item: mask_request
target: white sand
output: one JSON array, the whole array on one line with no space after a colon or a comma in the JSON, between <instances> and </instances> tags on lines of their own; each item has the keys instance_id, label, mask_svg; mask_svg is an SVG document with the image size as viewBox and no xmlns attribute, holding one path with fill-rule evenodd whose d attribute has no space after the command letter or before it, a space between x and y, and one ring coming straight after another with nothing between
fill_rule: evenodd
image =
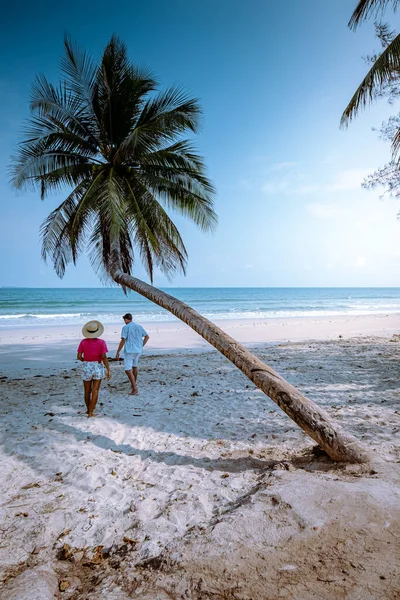
<instances>
[{"instance_id":1,"label":"white sand","mask_svg":"<svg viewBox=\"0 0 400 600\"><path fill-rule=\"evenodd\" d=\"M89 420L83 415L82 384L72 359L66 367L67 351L73 359L77 338L74 331L38 330L0 333L2 374L1 393L0 560L5 587L0 599L14 600L13 589L20 589L44 566L69 586L61 598L100 600L191 598L271 599L275 598L375 600L400 598L400 511L400 344L396 342L398 317L381 316L256 323L233 322L225 329L239 340L260 345L254 352L326 410L344 427L368 446L375 461L366 467L340 466L311 452L314 443L230 363L216 352L201 352L203 342L179 325L148 326L151 339L140 364L139 397L130 397L122 365L112 363L112 380L101 387L99 417ZM115 351L119 335L119 327L108 333L110 355ZM42 598L48 598L51 575L47 572ZM63 546L68 560L56 559ZM167 354L168 342L175 353Z\"/></svg>"}]
</instances>

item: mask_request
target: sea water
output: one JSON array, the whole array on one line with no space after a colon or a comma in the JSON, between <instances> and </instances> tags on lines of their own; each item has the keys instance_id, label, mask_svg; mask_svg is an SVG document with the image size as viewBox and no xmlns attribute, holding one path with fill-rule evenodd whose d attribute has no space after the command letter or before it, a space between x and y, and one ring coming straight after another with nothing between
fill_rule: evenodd
<instances>
[{"instance_id":1,"label":"sea water","mask_svg":"<svg viewBox=\"0 0 400 600\"><path fill-rule=\"evenodd\" d=\"M400 288L199 288L181 288L164 288L164 291L180 299L211 320L236 319L257 319L330 316L341 315L359 315L400 313ZM114 287L102 288L0 288L0 328L77 325L92 319L101 320L104 324L121 323L123 313L131 312L135 320L145 323L154 322L164 322L176 320L170 313L132 291L125 296L121 288Z\"/></svg>"}]
</instances>

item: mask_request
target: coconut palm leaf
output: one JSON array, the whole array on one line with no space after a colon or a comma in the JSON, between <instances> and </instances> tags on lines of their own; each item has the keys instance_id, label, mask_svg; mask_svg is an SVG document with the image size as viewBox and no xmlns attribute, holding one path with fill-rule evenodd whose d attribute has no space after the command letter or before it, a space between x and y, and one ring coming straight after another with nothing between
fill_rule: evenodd
<instances>
[{"instance_id":1,"label":"coconut palm leaf","mask_svg":"<svg viewBox=\"0 0 400 600\"><path fill-rule=\"evenodd\" d=\"M88 118L93 119L93 108L92 104L93 98L94 84L97 73L97 67L89 55L85 52L70 38L67 35L64 40L65 53L61 60L61 71L65 78L68 88L71 92L85 107L88 113Z\"/></svg>"},{"instance_id":2,"label":"coconut palm leaf","mask_svg":"<svg viewBox=\"0 0 400 600\"><path fill-rule=\"evenodd\" d=\"M147 187L138 182L126 183L129 187L128 192L131 196L131 201L128 207L128 213L131 218L136 242L139 248L142 261L152 281L153 275L154 264L169 277L180 271L184 274L187 257L187 252L182 239L175 225L161 205Z\"/></svg>"},{"instance_id":3,"label":"coconut palm leaf","mask_svg":"<svg viewBox=\"0 0 400 600\"><path fill-rule=\"evenodd\" d=\"M344 112L341 119L341 126L346 126L351 119L356 115L360 108L364 107L374 99L374 93L376 89L390 82L394 77L398 78L398 74L400 70L400 35L398 35L387 48L383 51L359 86L349 103Z\"/></svg>"},{"instance_id":4,"label":"coconut palm leaf","mask_svg":"<svg viewBox=\"0 0 400 600\"><path fill-rule=\"evenodd\" d=\"M348 25L351 29L355 29L361 21L369 17L375 13L383 12L388 4L392 4L394 10L396 10L398 3L399 5L400 0L359 0L359 1L352 15Z\"/></svg>"},{"instance_id":5,"label":"coconut palm leaf","mask_svg":"<svg viewBox=\"0 0 400 600\"><path fill-rule=\"evenodd\" d=\"M44 123L48 119L49 125L53 124L61 130L69 131L79 137L83 143L89 145L92 150L96 151L96 124L93 119L93 115L87 113L87 104L83 98L74 94L65 81L57 90L43 75L37 77L32 89L30 107L32 113L36 113L43 118Z\"/></svg>"},{"instance_id":6,"label":"coconut palm leaf","mask_svg":"<svg viewBox=\"0 0 400 600\"><path fill-rule=\"evenodd\" d=\"M156 98L147 102L142 111L140 116L131 132L122 142L117 155L119 161L130 163L139 152L145 157L146 153L158 150L162 144L168 144L181 134L188 130L196 133L199 125L200 110L195 100L186 98L178 89L172 88Z\"/></svg>"}]
</instances>

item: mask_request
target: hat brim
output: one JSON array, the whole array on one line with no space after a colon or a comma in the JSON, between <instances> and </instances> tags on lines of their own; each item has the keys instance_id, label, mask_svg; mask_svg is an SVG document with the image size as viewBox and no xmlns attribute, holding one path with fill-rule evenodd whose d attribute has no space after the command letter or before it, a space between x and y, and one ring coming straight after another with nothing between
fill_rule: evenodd
<instances>
[{"instance_id":1,"label":"hat brim","mask_svg":"<svg viewBox=\"0 0 400 600\"><path fill-rule=\"evenodd\" d=\"M84 337L88 338L92 338L92 339L100 337L103 333L104 331L104 327L102 323L96 320L94 320L85 324L82 328L82 333ZM98 327L98 329L94 332L89 332L87 329L87 325L90 323L96 323Z\"/></svg>"}]
</instances>

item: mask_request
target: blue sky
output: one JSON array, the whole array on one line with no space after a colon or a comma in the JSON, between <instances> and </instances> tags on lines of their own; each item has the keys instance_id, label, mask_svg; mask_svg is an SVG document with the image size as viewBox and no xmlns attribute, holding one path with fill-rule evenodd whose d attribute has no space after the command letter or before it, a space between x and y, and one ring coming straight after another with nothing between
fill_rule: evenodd
<instances>
[{"instance_id":1,"label":"blue sky","mask_svg":"<svg viewBox=\"0 0 400 600\"><path fill-rule=\"evenodd\" d=\"M29 92L36 73L42 72L56 83L65 31L97 58L113 32L117 33L127 44L131 59L155 72L162 88L177 83L200 100L204 114L202 130L196 141L217 190L216 207L220 222L215 235L205 235L180 217L175 217L190 255L187 276L177 276L170 282L157 272L154 283L159 286L400 286L400 221L396 218L400 203L393 199L380 200L378 191L364 191L360 185L363 177L389 160L389 149L371 129L397 110L381 101L363 112L346 131L339 130L340 115L367 69L361 57L378 47L370 21L353 33L346 26L356 1L289 0L284 3L267 0L203 0L197 3L186 0L121 1L112 5L105 1L56 3L43 0L39 3L26 2L10 3L3 18L0 42L0 132L0 196L1 200L0 285L45 286L98 286L99 282L85 257L60 280L40 258L39 228L42 221L63 197L52 196L41 202L38 193L15 193L8 182L7 167L28 111ZM388 10L387 18L395 28L397 18ZM147 279L139 263L134 274Z\"/></svg>"}]
</instances>

